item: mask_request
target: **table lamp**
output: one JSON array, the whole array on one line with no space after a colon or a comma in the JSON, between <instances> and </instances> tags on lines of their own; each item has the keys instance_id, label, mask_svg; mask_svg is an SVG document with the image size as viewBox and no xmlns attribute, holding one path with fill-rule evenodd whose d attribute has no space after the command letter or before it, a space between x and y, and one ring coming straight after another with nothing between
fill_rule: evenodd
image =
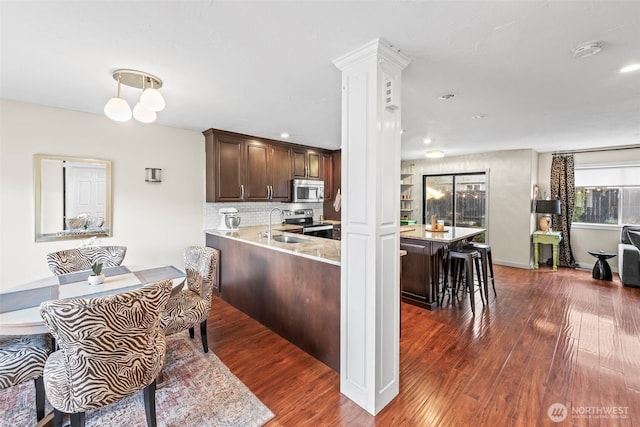
<instances>
[{"instance_id":1,"label":"table lamp","mask_svg":"<svg viewBox=\"0 0 640 427\"><path fill-rule=\"evenodd\" d=\"M536 213L544 214L539 221L540 230L546 233L551 233L551 215L561 215L561 205L560 200L536 200Z\"/></svg>"}]
</instances>

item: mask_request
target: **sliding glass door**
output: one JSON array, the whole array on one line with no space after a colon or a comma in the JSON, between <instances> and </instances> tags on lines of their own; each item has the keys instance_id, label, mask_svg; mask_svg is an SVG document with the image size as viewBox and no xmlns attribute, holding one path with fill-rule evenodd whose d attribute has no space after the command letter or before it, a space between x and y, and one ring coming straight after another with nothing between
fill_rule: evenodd
<instances>
[{"instance_id":1,"label":"sliding glass door","mask_svg":"<svg viewBox=\"0 0 640 427\"><path fill-rule=\"evenodd\" d=\"M485 172L478 173L443 174L429 175L423 175L423 224L430 224L432 215L436 216L438 220L443 220L446 226L451 226L477 228L486 228L486 209L487 181Z\"/></svg>"}]
</instances>

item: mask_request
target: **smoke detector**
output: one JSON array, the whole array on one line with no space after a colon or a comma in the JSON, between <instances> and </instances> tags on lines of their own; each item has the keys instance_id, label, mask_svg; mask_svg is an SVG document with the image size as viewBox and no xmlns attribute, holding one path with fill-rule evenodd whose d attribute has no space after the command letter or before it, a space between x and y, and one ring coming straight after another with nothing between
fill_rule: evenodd
<instances>
[{"instance_id":1,"label":"smoke detector","mask_svg":"<svg viewBox=\"0 0 640 427\"><path fill-rule=\"evenodd\" d=\"M594 55L598 53L602 50L602 43L599 41L590 41L581 44L576 47L572 50L573 56L576 58L582 58Z\"/></svg>"},{"instance_id":2,"label":"smoke detector","mask_svg":"<svg viewBox=\"0 0 640 427\"><path fill-rule=\"evenodd\" d=\"M438 99L443 100L449 100L453 99L456 95L455 93L445 93L438 96Z\"/></svg>"}]
</instances>

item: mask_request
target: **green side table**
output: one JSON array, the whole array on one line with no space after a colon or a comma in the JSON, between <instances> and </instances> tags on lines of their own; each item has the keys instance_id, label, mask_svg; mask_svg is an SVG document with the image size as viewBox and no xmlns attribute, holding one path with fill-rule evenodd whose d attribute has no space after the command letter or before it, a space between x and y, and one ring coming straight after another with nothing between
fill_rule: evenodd
<instances>
[{"instance_id":1,"label":"green side table","mask_svg":"<svg viewBox=\"0 0 640 427\"><path fill-rule=\"evenodd\" d=\"M561 232L551 232L535 231L533 234L534 256L534 268L537 269L539 268L539 244L551 244L553 251L553 271L557 271L558 260L559 252L559 244L562 239Z\"/></svg>"}]
</instances>

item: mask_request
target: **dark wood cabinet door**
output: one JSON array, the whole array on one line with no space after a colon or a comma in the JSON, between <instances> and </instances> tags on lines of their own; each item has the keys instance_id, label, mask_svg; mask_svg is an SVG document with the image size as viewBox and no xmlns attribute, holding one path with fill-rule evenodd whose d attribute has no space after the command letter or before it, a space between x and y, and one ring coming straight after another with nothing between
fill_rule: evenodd
<instances>
[{"instance_id":1,"label":"dark wood cabinet door","mask_svg":"<svg viewBox=\"0 0 640 427\"><path fill-rule=\"evenodd\" d=\"M401 240L400 249L407 251L407 255L401 258L402 266L402 296L404 301L423 306L431 305L433 298L431 290L431 260L429 243L425 242L424 244L409 242L405 242Z\"/></svg>"},{"instance_id":2,"label":"dark wood cabinet door","mask_svg":"<svg viewBox=\"0 0 640 427\"><path fill-rule=\"evenodd\" d=\"M264 201L269 199L270 193L270 184L268 164L269 152L269 145L258 141L250 141L246 142L247 163L245 190L245 201Z\"/></svg>"},{"instance_id":3,"label":"dark wood cabinet door","mask_svg":"<svg viewBox=\"0 0 640 427\"><path fill-rule=\"evenodd\" d=\"M244 140L238 138L223 136L215 136L216 156L216 165L214 175L215 186L216 192L215 197L215 201L241 201L243 196L244 186L243 150Z\"/></svg>"},{"instance_id":4,"label":"dark wood cabinet door","mask_svg":"<svg viewBox=\"0 0 640 427\"><path fill-rule=\"evenodd\" d=\"M322 172L321 157L321 152L309 151L307 153L307 173L308 171L307 177L310 179L321 179Z\"/></svg>"},{"instance_id":5,"label":"dark wood cabinet door","mask_svg":"<svg viewBox=\"0 0 640 427\"><path fill-rule=\"evenodd\" d=\"M292 152L293 159L292 164L293 170L292 170L294 179L295 178L303 179L307 178L307 154L306 150L299 150L293 149Z\"/></svg>"},{"instance_id":6,"label":"dark wood cabinet door","mask_svg":"<svg viewBox=\"0 0 640 427\"><path fill-rule=\"evenodd\" d=\"M332 200L334 194L333 171L333 155L330 153L322 153L322 179L324 182L324 200Z\"/></svg>"},{"instance_id":7,"label":"dark wood cabinet door","mask_svg":"<svg viewBox=\"0 0 640 427\"><path fill-rule=\"evenodd\" d=\"M271 174L271 200L287 201L290 200L291 190L290 180L292 175L291 170L291 166L292 162L291 157L291 150L289 147L272 144L269 148L269 167Z\"/></svg>"}]
</instances>

